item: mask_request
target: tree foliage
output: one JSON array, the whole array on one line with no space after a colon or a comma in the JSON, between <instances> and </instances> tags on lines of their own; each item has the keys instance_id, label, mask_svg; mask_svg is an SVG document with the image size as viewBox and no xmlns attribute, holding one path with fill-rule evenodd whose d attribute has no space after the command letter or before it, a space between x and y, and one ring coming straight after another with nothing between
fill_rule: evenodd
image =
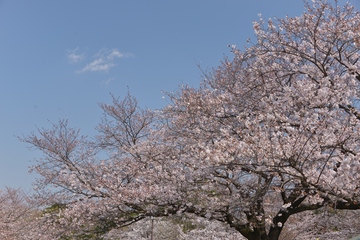
<instances>
[{"instance_id":1,"label":"tree foliage","mask_svg":"<svg viewBox=\"0 0 360 240\"><path fill-rule=\"evenodd\" d=\"M224 60L220 66L207 74L199 88L183 87L175 94L169 94L172 104L159 111L144 110L140 109L135 98L129 94L123 100L113 97L113 104L100 104L105 114L98 127L99 135L92 141L81 135L79 131L70 127L66 121L60 121L50 129L39 129L39 133L30 135L22 140L45 153L34 167L41 177L38 188L55 188L54 196L67 206L61 211L69 226L82 226L90 222L111 222L111 227L123 227L148 217L161 217L175 214L190 213L201 217L226 223L248 239L278 239L288 219L292 216L306 211L326 208L355 210L360 208L360 163L358 157L360 149L360 111L358 107L360 75L359 57L360 37L360 14L349 4L342 6L333 5L324 0L305 2L306 10L302 16L280 19L260 20L254 23L256 41L243 49L232 48L233 58Z\"/></svg>"}]
</instances>

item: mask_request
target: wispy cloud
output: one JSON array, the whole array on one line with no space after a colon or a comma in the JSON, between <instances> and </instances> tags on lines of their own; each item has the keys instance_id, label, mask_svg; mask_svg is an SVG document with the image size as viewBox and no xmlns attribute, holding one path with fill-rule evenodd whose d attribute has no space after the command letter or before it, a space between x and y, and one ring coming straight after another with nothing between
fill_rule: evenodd
<instances>
[{"instance_id":1,"label":"wispy cloud","mask_svg":"<svg viewBox=\"0 0 360 240\"><path fill-rule=\"evenodd\" d=\"M107 79L106 79L101 82L102 85L107 86L111 83L109 82L111 82L116 79L114 78L116 77L111 77Z\"/></svg>"},{"instance_id":2,"label":"wispy cloud","mask_svg":"<svg viewBox=\"0 0 360 240\"><path fill-rule=\"evenodd\" d=\"M114 63L110 61L106 61L106 59L100 58L89 63L83 68L80 70L76 72L80 73L87 72L87 71L100 72L106 72L111 68L115 66L115 64Z\"/></svg>"},{"instance_id":3,"label":"wispy cloud","mask_svg":"<svg viewBox=\"0 0 360 240\"><path fill-rule=\"evenodd\" d=\"M69 62L72 63L77 63L81 61L85 58L85 54L83 53L77 53L79 52L79 48L76 48L72 50L68 50L66 51L66 55L67 57Z\"/></svg>"},{"instance_id":4,"label":"wispy cloud","mask_svg":"<svg viewBox=\"0 0 360 240\"><path fill-rule=\"evenodd\" d=\"M93 60L88 63L81 69L77 71L77 73L92 72L107 72L112 68L116 66L116 60L120 58L132 57L133 55L129 53L125 53L121 52L117 49L112 49L110 50L104 49L100 51L93 57Z\"/></svg>"}]
</instances>

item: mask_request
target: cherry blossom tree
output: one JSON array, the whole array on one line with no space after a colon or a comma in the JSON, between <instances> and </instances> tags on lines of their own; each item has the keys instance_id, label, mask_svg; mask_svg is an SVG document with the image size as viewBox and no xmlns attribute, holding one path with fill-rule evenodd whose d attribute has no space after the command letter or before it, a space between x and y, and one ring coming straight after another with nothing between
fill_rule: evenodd
<instances>
[{"instance_id":1,"label":"cherry blossom tree","mask_svg":"<svg viewBox=\"0 0 360 240\"><path fill-rule=\"evenodd\" d=\"M44 191L50 186L52 193L47 192L48 206L63 206L58 211L59 218L55 219L61 226L68 226L70 230L79 227L79 231L90 235L93 231L105 233L114 227L123 227L151 216L164 216L176 213L181 205L179 196L176 192L178 186L173 184L176 178L170 165L165 166L167 158L172 158L170 144L163 143L164 125L160 120L159 113L152 111L139 109L136 99L129 94L122 100L114 97L112 105L104 104L100 105L104 112L104 117L98 127L99 135L95 140L90 141L77 130L70 127L67 120L61 120L49 129L39 129L39 135L33 134L21 139L44 153L44 158L38 159L38 163L32 169L42 176L36 184L38 190Z\"/></svg>"},{"instance_id":2,"label":"cherry blossom tree","mask_svg":"<svg viewBox=\"0 0 360 240\"><path fill-rule=\"evenodd\" d=\"M42 205L42 200L34 198L20 189L15 189L7 187L4 189L0 190L0 238L6 240L21 239L25 240L36 239L44 240L53 238L47 233L48 227L41 217L41 212L38 207Z\"/></svg>"},{"instance_id":3,"label":"cherry blossom tree","mask_svg":"<svg viewBox=\"0 0 360 240\"><path fill-rule=\"evenodd\" d=\"M214 207L209 214L211 218L215 218L228 223L249 239L277 239L285 223L290 216L297 213L329 206L339 209L359 209L359 161L357 157L359 149L359 127L360 113L357 107L359 96L359 25L360 15L349 5L342 7L333 6L325 1L314 1L306 4L307 12L300 17L263 21L253 23L258 42L242 51L233 48L234 60L227 60L206 79L198 89L186 87L180 90L179 94L172 97L174 104L167 109L171 119L170 127L178 140L186 149L188 165L200 170L200 179L208 179L212 184L205 183L202 187L209 187L222 197L216 197L217 201L207 200L208 209ZM274 201L270 204L265 204L266 197Z\"/></svg>"},{"instance_id":4,"label":"cherry blossom tree","mask_svg":"<svg viewBox=\"0 0 360 240\"><path fill-rule=\"evenodd\" d=\"M257 41L242 50L232 47L233 59L225 59L221 65L206 75L199 88L183 87L175 94L169 94L172 104L159 111L143 110L138 107L136 99L129 94L123 100L113 97L113 104L101 104L104 116L98 128L99 134L94 141L82 136L79 131L70 127L67 121L60 121L50 129L39 129L39 134L32 134L22 140L45 153L43 158L33 168L42 176L38 183L39 189L50 188L57 199L64 206L59 213L62 223L74 227L86 227L87 232L99 231L98 223L104 233L113 228L123 227L149 217L161 217L176 214L190 214L227 224L248 239L259 240L278 239L289 218L303 212L325 208L341 210L360 210L360 162L358 158L360 147L360 111L358 107L360 74L359 58L360 42L360 14L350 5L338 6L323 0L305 2L306 11L299 17L263 20L253 23Z\"/></svg>"},{"instance_id":5,"label":"cherry blossom tree","mask_svg":"<svg viewBox=\"0 0 360 240\"><path fill-rule=\"evenodd\" d=\"M20 190L10 189L12 188L7 188L0 192L0 209L1 213L0 218L0 235L2 239L13 239L19 231L19 226L17 223L27 216L29 209L23 194Z\"/></svg>"}]
</instances>

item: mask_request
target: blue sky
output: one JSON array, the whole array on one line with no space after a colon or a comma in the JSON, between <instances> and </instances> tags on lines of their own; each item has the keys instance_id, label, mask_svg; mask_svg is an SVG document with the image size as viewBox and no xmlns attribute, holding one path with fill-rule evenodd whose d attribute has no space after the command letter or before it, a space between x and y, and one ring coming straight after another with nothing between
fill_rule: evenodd
<instances>
[{"instance_id":1,"label":"blue sky","mask_svg":"<svg viewBox=\"0 0 360 240\"><path fill-rule=\"evenodd\" d=\"M0 0L0 81L1 85L0 104L0 188L6 186L30 189L35 176L27 173L28 167L41 153L27 149L27 145L19 141L15 136L27 135L38 128L48 127L59 119L68 118L71 126L79 127L84 134L91 136L95 134L94 128L98 123L101 116L101 111L98 106L99 102L110 102L110 93L119 96L124 96L129 88L131 93L138 98L141 106L157 109L166 105L162 91L168 92L175 91L181 83L196 87L202 76L198 63L204 71L218 65L225 55L231 55L227 44L235 44L240 47L246 44L246 39L253 36L252 23L261 12L263 18L301 15L304 10L301 0L152 0L61 0Z\"/></svg>"}]
</instances>

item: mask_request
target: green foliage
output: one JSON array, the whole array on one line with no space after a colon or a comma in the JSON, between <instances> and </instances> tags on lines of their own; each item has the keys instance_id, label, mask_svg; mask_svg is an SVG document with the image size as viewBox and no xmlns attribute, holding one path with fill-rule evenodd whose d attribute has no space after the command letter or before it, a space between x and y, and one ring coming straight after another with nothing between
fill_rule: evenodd
<instances>
[{"instance_id":1,"label":"green foliage","mask_svg":"<svg viewBox=\"0 0 360 240\"><path fill-rule=\"evenodd\" d=\"M100 240L104 238L100 237L105 234L111 230L112 229L116 227L116 223L112 220L110 219L102 218L97 220L98 221L94 224L87 224L83 226L76 230L70 230L60 237L61 240L80 240L84 239L95 240ZM66 208L66 204L58 203L56 203L46 208L42 211L43 216L47 214L53 215L57 215L56 218L60 218L62 217L56 214L58 214L63 210ZM134 217L135 217L138 216L133 213Z\"/></svg>"},{"instance_id":2,"label":"green foliage","mask_svg":"<svg viewBox=\"0 0 360 240\"><path fill-rule=\"evenodd\" d=\"M56 203L48 207L43 210L43 214L46 214L59 213L61 209L62 210L66 208L66 204Z\"/></svg>"}]
</instances>

